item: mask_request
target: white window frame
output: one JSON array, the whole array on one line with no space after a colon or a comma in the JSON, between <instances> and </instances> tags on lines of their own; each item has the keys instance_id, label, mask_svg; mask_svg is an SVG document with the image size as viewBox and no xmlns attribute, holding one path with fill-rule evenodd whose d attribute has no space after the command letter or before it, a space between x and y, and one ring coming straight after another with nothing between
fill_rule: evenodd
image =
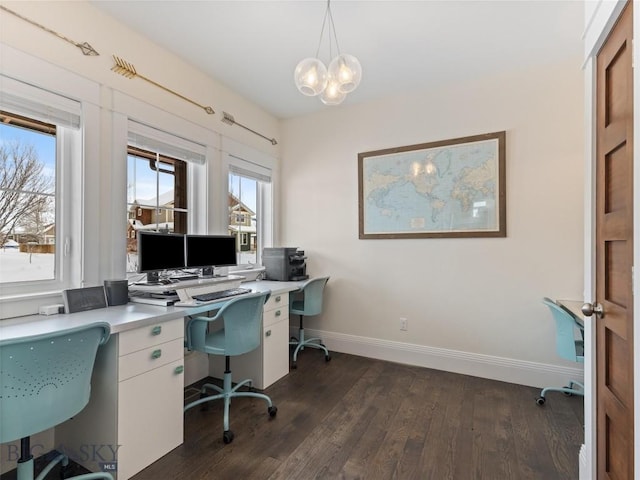
<instances>
[{"instance_id":1,"label":"white window frame","mask_svg":"<svg viewBox=\"0 0 640 480\"><path fill-rule=\"evenodd\" d=\"M256 262L259 266L262 262L262 248L273 246L274 228L274 167L276 163L275 159L264 153L258 151L227 138L223 136L222 145L223 170L225 174L225 216L227 224L224 228L228 228L229 219L228 202L229 185L228 180L230 174L236 174L258 180L258 189L256 203L256 214L259 219L256 230L259 248L256 254ZM251 265L240 264L234 268L230 268L230 271L241 270Z\"/></svg>"},{"instance_id":2,"label":"white window frame","mask_svg":"<svg viewBox=\"0 0 640 480\"><path fill-rule=\"evenodd\" d=\"M80 76L0 43L0 56L3 60L3 68L0 77L0 96L4 96L0 107L8 111L58 125L65 123L65 114L69 113L79 118L79 129L72 128L73 120L68 121L70 126L57 128L56 139L56 279L46 280L2 283L0 291L0 318L5 318L36 313L39 305L57 302L63 289L83 286L84 272L97 268L97 260L86 262L85 258L92 258L91 252L85 252L84 226L83 216L86 212L84 206L87 196L84 187L85 182L94 174L95 167L86 163L87 157L97 159L98 143L95 139L99 131L99 85Z\"/></svg>"},{"instance_id":3,"label":"white window frame","mask_svg":"<svg viewBox=\"0 0 640 480\"><path fill-rule=\"evenodd\" d=\"M200 234L208 233L208 224L211 211L209 198L210 192L211 178L219 168L219 138L216 133L166 111L118 91L113 92L114 125L113 154L110 166L112 178L115 187L111 199L111 210L116 213L109 220L113 234L110 247L113 251L111 278L126 278L126 227L128 218L127 211L127 151L130 135L134 132L146 138L149 142L146 149L152 151L151 144L159 145L166 144L198 155L191 157L181 157L179 152L165 150L160 152L172 157L188 160L187 176L188 192L188 211L187 225L189 233Z\"/></svg>"},{"instance_id":4,"label":"white window frame","mask_svg":"<svg viewBox=\"0 0 640 480\"><path fill-rule=\"evenodd\" d=\"M60 291L71 284L71 268L73 256L70 251L72 241L71 226L67 220L78 214L78 210L72 208L71 193L74 187L70 173L78 163L78 158L74 156L72 145L79 143L80 137L79 133L64 127L57 126L55 136L56 140L55 165L55 223L56 227L55 242L54 276L50 279L30 280L12 282L3 280L0 284L3 295L10 295L31 294L50 291Z\"/></svg>"},{"instance_id":5,"label":"white window frame","mask_svg":"<svg viewBox=\"0 0 640 480\"><path fill-rule=\"evenodd\" d=\"M206 146L186 139L180 136L134 120L129 119L128 126L128 138L127 145L133 146L179 160L185 161L187 165L187 233L195 233L202 228L200 218L196 213L200 206L207 204L200 198L202 192L206 192L206 188L202 188L202 179L206 177L206 160L207 150Z\"/></svg>"}]
</instances>

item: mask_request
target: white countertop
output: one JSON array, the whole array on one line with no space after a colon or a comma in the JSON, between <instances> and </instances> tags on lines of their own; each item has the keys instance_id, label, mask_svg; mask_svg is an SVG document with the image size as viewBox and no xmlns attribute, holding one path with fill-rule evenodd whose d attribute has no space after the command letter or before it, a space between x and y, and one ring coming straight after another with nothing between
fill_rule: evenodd
<instances>
[{"instance_id":1,"label":"white countertop","mask_svg":"<svg viewBox=\"0 0 640 480\"><path fill-rule=\"evenodd\" d=\"M48 316L42 315L33 315L0 320L0 340L4 340L54 332L95 322L106 322L110 324L112 334L192 315L220 308L226 301L213 304L201 305L193 307L158 306L138 303L132 303L70 314L60 314ZM297 290L303 282L254 281L243 283L242 288L250 288L257 293L269 290L274 294L282 294Z\"/></svg>"}]
</instances>

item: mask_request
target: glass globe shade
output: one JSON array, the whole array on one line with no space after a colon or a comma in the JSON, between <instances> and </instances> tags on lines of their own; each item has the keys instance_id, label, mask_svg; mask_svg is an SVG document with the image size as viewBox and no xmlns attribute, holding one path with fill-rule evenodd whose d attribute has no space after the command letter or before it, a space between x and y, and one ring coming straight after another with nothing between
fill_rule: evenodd
<instances>
[{"instance_id":1,"label":"glass globe shade","mask_svg":"<svg viewBox=\"0 0 640 480\"><path fill-rule=\"evenodd\" d=\"M315 96L320 94L325 89L327 82L327 70L324 64L317 58L306 58L299 62L294 72L294 78L296 86L301 93L308 96Z\"/></svg>"},{"instance_id":2,"label":"glass globe shade","mask_svg":"<svg viewBox=\"0 0 640 480\"><path fill-rule=\"evenodd\" d=\"M331 61L328 71L329 75L336 79L342 92L348 93L356 89L361 80L362 74L362 68L357 58L348 54L341 54Z\"/></svg>"},{"instance_id":3,"label":"glass globe shade","mask_svg":"<svg viewBox=\"0 0 640 480\"><path fill-rule=\"evenodd\" d=\"M336 79L329 75L326 87L321 94L320 99L325 105L339 105L345 98L347 94L340 90L340 86Z\"/></svg>"}]
</instances>

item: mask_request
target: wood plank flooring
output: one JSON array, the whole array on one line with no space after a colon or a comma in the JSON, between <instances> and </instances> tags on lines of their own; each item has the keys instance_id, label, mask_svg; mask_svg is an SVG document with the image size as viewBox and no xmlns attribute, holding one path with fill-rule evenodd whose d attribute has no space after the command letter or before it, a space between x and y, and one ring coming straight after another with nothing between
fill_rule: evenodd
<instances>
[{"instance_id":1,"label":"wood plank flooring","mask_svg":"<svg viewBox=\"0 0 640 480\"><path fill-rule=\"evenodd\" d=\"M227 446L222 441L222 401L212 402L206 412L196 407L185 413L185 443L135 476L133 480L200 479L302 480L311 479L396 479L403 480L528 479L578 479L578 452L583 440L583 398L551 393L543 407L535 405L539 389L332 352L333 361L326 363L320 351L308 350L299 355L298 369L266 390L278 408L277 417L270 419L263 400L241 398L234 400L231 407L231 427L236 439Z\"/></svg>"}]
</instances>

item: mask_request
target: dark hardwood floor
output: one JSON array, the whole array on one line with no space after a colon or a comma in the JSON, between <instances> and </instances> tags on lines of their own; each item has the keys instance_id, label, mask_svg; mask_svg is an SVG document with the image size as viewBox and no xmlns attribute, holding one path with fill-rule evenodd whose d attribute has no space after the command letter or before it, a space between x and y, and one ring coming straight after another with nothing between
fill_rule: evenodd
<instances>
[{"instance_id":1,"label":"dark hardwood floor","mask_svg":"<svg viewBox=\"0 0 640 480\"><path fill-rule=\"evenodd\" d=\"M234 400L231 407L231 427L236 439L227 446L222 441L222 401L212 402L205 412L196 407L185 413L185 443L135 476L133 480L184 479L264 479L277 480L336 479L462 480L469 479L505 480L545 479L578 479L578 449L583 442L583 398L551 393L543 408L535 404L539 389L336 353L331 362L325 363L322 352L308 349L299 356L298 369L266 390L278 408L277 416L270 420L264 401L242 398Z\"/></svg>"}]
</instances>

